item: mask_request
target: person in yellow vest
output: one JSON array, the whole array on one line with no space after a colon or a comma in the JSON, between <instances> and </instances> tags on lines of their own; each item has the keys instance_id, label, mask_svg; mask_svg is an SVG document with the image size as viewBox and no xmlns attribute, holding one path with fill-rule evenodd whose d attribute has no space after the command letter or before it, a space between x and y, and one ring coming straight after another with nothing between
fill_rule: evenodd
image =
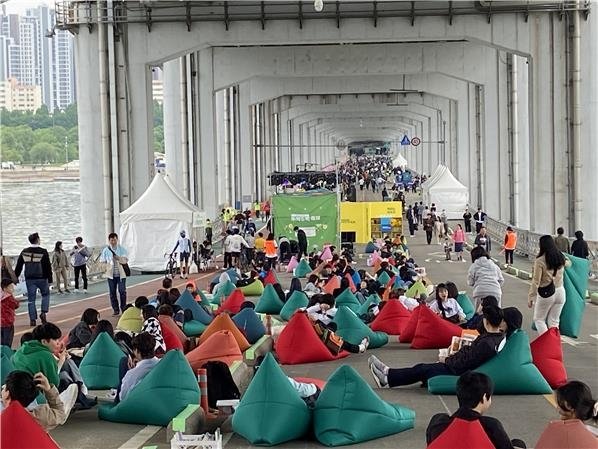
<instances>
[{"instance_id":1,"label":"person in yellow vest","mask_svg":"<svg viewBox=\"0 0 598 449\"><path fill-rule=\"evenodd\" d=\"M513 257L514 251L516 247L517 241L517 235L511 226L508 226L506 232L504 239L504 243L503 248L505 255L505 262L507 266L513 265Z\"/></svg>"},{"instance_id":2,"label":"person in yellow vest","mask_svg":"<svg viewBox=\"0 0 598 449\"><path fill-rule=\"evenodd\" d=\"M261 205L259 201L256 200L254 204L254 210L255 218L258 219L260 218Z\"/></svg>"}]
</instances>

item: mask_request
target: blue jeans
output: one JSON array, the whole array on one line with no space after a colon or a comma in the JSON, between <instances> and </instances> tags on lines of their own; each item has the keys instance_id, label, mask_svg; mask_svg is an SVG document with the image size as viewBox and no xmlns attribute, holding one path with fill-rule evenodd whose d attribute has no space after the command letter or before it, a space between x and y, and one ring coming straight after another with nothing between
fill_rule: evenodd
<instances>
[{"instance_id":1,"label":"blue jeans","mask_svg":"<svg viewBox=\"0 0 598 449\"><path fill-rule=\"evenodd\" d=\"M49 284L47 279L26 279L27 294L28 300L28 311L30 320L37 320L36 300L37 290L39 289L42 296L41 312L45 314L49 311L49 305L50 293Z\"/></svg>"},{"instance_id":2,"label":"blue jeans","mask_svg":"<svg viewBox=\"0 0 598 449\"><path fill-rule=\"evenodd\" d=\"M117 287L120 298L120 310L124 310L127 303L126 292L126 279L122 279L119 277L115 277L112 279L107 279L109 288L110 297L111 305L113 309L114 313L119 313L119 303L117 299Z\"/></svg>"}]
</instances>

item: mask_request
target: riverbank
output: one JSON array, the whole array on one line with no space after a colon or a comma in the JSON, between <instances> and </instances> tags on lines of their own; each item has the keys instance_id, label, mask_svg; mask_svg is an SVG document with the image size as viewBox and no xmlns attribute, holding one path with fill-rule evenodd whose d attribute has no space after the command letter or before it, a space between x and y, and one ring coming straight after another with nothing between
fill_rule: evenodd
<instances>
[{"instance_id":1,"label":"riverbank","mask_svg":"<svg viewBox=\"0 0 598 449\"><path fill-rule=\"evenodd\" d=\"M58 167L26 167L22 168L17 168L13 170L9 170L5 169L0 171L0 183L19 183L42 182L67 181L79 181L80 174L78 169Z\"/></svg>"}]
</instances>

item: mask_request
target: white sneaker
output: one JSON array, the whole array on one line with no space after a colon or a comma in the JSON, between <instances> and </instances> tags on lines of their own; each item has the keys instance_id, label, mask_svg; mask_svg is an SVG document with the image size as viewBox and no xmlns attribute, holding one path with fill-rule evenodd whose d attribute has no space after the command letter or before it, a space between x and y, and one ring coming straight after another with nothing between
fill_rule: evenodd
<instances>
[{"instance_id":1,"label":"white sneaker","mask_svg":"<svg viewBox=\"0 0 598 449\"><path fill-rule=\"evenodd\" d=\"M81 291L78 289L74 289L73 291L74 293L78 293Z\"/></svg>"},{"instance_id":2,"label":"white sneaker","mask_svg":"<svg viewBox=\"0 0 598 449\"><path fill-rule=\"evenodd\" d=\"M87 288L86 290L85 288L83 291L84 294L87 294L88 292Z\"/></svg>"},{"instance_id":3,"label":"white sneaker","mask_svg":"<svg viewBox=\"0 0 598 449\"><path fill-rule=\"evenodd\" d=\"M60 398L64 405L65 417L64 421L61 423L64 424L65 423L77 399L79 389L77 384L71 384L67 389L60 393Z\"/></svg>"}]
</instances>

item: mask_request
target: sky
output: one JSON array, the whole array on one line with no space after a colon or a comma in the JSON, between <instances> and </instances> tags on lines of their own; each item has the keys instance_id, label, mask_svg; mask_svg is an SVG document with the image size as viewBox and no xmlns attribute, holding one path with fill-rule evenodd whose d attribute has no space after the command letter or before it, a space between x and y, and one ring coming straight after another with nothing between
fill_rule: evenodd
<instances>
[{"instance_id":1,"label":"sky","mask_svg":"<svg viewBox=\"0 0 598 449\"><path fill-rule=\"evenodd\" d=\"M1 4L6 7L7 14L24 14L28 8L32 8L41 5L48 5L53 7L54 3L49 1L39 0L12 0L4 1L0 0Z\"/></svg>"}]
</instances>

